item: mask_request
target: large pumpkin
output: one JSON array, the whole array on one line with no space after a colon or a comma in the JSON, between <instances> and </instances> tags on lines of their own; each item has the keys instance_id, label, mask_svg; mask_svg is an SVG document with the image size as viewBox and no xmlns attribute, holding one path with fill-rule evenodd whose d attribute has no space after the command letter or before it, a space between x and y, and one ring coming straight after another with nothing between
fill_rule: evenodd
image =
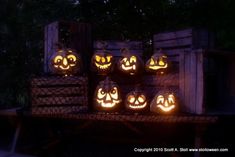
<instances>
[{"instance_id":1,"label":"large pumpkin","mask_svg":"<svg viewBox=\"0 0 235 157\"><path fill-rule=\"evenodd\" d=\"M129 92L126 97L125 102L125 106L127 110L137 111L141 111L145 109L147 105L147 100L146 96L142 91L138 90L134 90L134 91Z\"/></svg>"},{"instance_id":2,"label":"large pumpkin","mask_svg":"<svg viewBox=\"0 0 235 157\"><path fill-rule=\"evenodd\" d=\"M69 75L73 75L77 73L81 70L81 61L80 57L77 53L76 50L70 49L57 49L52 55L50 59L50 69L52 73L56 74L65 75L65 76Z\"/></svg>"},{"instance_id":3,"label":"large pumpkin","mask_svg":"<svg viewBox=\"0 0 235 157\"><path fill-rule=\"evenodd\" d=\"M152 101L150 105L150 110L151 112L162 113L166 114L167 113L171 113L175 111L177 107L178 103L177 105L177 100L175 94L173 92L169 92L169 91L164 90L159 92L158 92Z\"/></svg>"},{"instance_id":4,"label":"large pumpkin","mask_svg":"<svg viewBox=\"0 0 235 157\"><path fill-rule=\"evenodd\" d=\"M109 53L105 51L101 53L94 53L93 57L92 55L91 66L92 70L97 72L98 74L102 74L102 75L106 74L110 72L112 72L113 68L113 56Z\"/></svg>"},{"instance_id":5,"label":"large pumpkin","mask_svg":"<svg viewBox=\"0 0 235 157\"><path fill-rule=\"evenodd\" d=\"M138 55L131 54L128 49L123 49L125 50L121 50L122 54L122 58L120 59L118 63L118 67L120 71L126 74L133 75L135 75L141 72L142 70L143 63L141 59L140 59Z\"/></svg>"},{"instance_id":6,"label":"large pumpkin","mask_svg":"<svg viewBox=\"0 0 235 157\"><path fill-rule=\"evenodd\" d=\"M146 63L145 67L146 71L151 72L160 72L158 73L163 74L166 68L168 67L167 56L161 53L155 53L155 54L151 56L151 57Z\"/></svg>"},{"instance_id":7,"label":"large pumpkin","mask_svg":"<svg viewBox=\"0 0 235 157\"><path fill-rule=\"evenodd\" d=\"M115 82L112 81L107 77L105 80L100 82L97 86L95 91L94 100L95 108L99 110L112 110L118 107L118 106L121 102L120 90L118 86Z\"/></svg>"}]
</instances>

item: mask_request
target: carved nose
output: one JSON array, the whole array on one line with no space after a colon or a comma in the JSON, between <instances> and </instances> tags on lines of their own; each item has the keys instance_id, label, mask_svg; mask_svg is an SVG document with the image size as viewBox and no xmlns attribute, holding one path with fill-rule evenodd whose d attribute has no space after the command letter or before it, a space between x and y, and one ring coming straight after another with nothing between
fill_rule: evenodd
<instances>
[{"instance_id":1,"label":"carved nose","mask_svg":"<svg viewBox=\"0 0 235 157\"><path fill-rule=\"evenodd\" d=\"M64 58L63 61L63 65L67 66L68 64L68 62L66 58Z\"/></svg>"},{"instance_id":2,"label":"carved nose","mask_svg":"<svg viewBox=\"0 0 235 157\"><path fill-rule=\"evenodd\" d=\"M169 105L167 101L165 101L164 104L164 106L168 107L168 105Z\"/></svg>"},{"instance_id":3,"label":"carved nose","mask_svg":"<svg viewBox=\"0 0 235 157\"><path fill-rule=\"evenodd\" d=\"M111 96L108 94L107 93L105 101L106 100L107 101L111 101Z\"/></svg>"},{"instance_id":4,"label":"carved nose","mask_svg":"<svg viewBox=\"0 0 235 157\"><path fill-rule=\"evenodd\" d=\"M126 66L130 66L130 62L128 60L126 63Z\"/></svg>"}]
</instances>

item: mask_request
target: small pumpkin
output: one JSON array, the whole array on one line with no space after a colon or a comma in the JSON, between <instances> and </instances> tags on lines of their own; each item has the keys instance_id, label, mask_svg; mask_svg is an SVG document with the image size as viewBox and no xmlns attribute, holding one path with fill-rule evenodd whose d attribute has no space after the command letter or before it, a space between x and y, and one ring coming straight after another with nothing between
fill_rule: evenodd
<instances>
[{"instance_id":1,"label":"small pumpkin","mask_svg":"<svg viewBox=\"0 0 235 157\"><path fill-rule=\"evenodd\" d=\"M151 57L146 63L145 67L146 71L153 72L160 72L162 74L164 73L164 69L166 69L168 67L167 56L161 53L155 53L155 54L151 56Z\"/></svg>"},{"instance_id":2,"label":"small pumpkin","mask_svg":"<svg viewBox=\"0 0 235 157\"><path fill-rule=\"evenodd\" d=\"M125 105L126 109L136 111L140 111L145 109L147 105L147 100L146 96L143 92L138 90L134 90L134 91L129 92L126 97L125 101Z\"/></svg>"},{"instance_id":3,"label":"small pumpkin","mask_svg":"<svg viewBox=\"0 0 235 157\"><path fill-rule=\"evenodd\" d=\"M57 49L54 53L50 58L50 66L49 66L52 73L56 74L65 75L65 76L69 75L73 75L77 73L81 70L81 61L80 57L77 53L76 50L70 49Z\"/></svg>"},{"instance_id":4,"label":"small pumpkin","mask_svg":"<svg viewBox=\"0 0 235 157\"><path fill-rule=\"evenodd\" d=\"M95 71L100 74L106 74L110 72L112 72L113 68L113 56L109 53L105 51L101 53L94 53L94 56L93 54L91 62L92 66L91 66L93 71Z\"/></svg>"},{"instance_id":5,"label":"small pumpkin","mask_svg":"<svg viewBox=\"0 0 235 157\"><path fill-rule=\"evenodd\" d=\"M99 83L96 88L95 92L94 99L95 108L99 110L112 110L118 107L118 106L121 102L120 90L117 84L109 79L109 77L108 77L103 81L99 82Z\"/></svg>"},{"instance_id":6,"label":"small pumpkin","mask_svg":"<svg viewBox=\"0 0 235 157\"><path fill-rule=\"evenodd\" d=\"M178 103L177 105L177 100L175 94L172 92L167 91L163 90L163 91L158 92L152 101L150 105L150 110L151 112L162 113L171 113L175 111L177 107Z\"/></svg>"},{"instance_id":7,"label":"small pumpkin","mask_svg":"<svg viewBox=\"0 0 235 157\"><path fill-rule=\"evenodd\" d=\"M131 54L128 49L123 49L125 50L121 50L123 54L123 57L119 60L118 65L119 70L124 73L131 75L135 75L141 72L142 71L141 67L142 68L143 63L141 59L140 59L138 55Z\"/></svg>"}]
</instances>

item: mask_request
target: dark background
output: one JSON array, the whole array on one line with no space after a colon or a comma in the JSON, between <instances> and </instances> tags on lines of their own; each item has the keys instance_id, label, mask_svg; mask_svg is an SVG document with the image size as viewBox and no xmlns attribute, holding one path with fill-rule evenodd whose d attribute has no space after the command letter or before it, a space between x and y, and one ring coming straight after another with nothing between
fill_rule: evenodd
<instances>
[{"instance_id":1,"label":"dark background","mask_svg":"<svg viewBox=\"0 0 235 157\"><path fill-rule=\"evenodd\" d=\"M0 7L0 109L16 107L29 105L28 89L28 80L32 75L43 75L43 57L44 53L43 44L44 26L54 21L61 20L84 22L91 23L93 28L93 36L94 40L102 39L123 40L142 40L147 46L152 38L153 34L166 31L173 31L190 27L205 28L215 33L215 44L217 49L235 51L235 0L0 0ZM32 120L26 117L22 134L19 140L17 151L22 153L53 157L54 156L130 156L133 152L133 147L190 147L194 147L195 133L195 126L191 124L134 124L144 131L142 135L134 134L124 126L115 122L100 122L82 130L78 128L71 127L79 124L68 121L41 119ZM215 125L209 126L207 131L203 135L205 142L203 146L209 148L222 147L229 148L231 153L234 143L233 139L234 133L234 116L228 117L220 117L220 121ZM10 145L14 131L15 121L1 117L0 148L6 150L10 150ZM225 154L208 154L211 156L232 156L227 153ZM169 153L162 156L176 156L178 155ZM180 156L190 156L187 154L181 154ZM141 156L142 154L134 154Z\"/></svg>"}]
</instances>

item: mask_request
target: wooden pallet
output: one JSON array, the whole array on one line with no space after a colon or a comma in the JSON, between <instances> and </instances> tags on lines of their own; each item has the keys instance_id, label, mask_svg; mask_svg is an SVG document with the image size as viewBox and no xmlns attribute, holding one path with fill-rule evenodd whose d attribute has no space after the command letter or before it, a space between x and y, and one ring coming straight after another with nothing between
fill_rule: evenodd
<instances>
[{"instance_id":1,"label":"wooden pallet","mask_svg":"<svg viewBox=\"0 0 235 157\"><path fill-rule=\"evenodd\" d=\"M88 81L86 77L82 77L75 76L71 77L47 77L33 78L31 81L31 96L32 110L32 114L49 114L70 113L84 111L88 109L88 103L87 92Z\"/></svg>"}]
</instances>

